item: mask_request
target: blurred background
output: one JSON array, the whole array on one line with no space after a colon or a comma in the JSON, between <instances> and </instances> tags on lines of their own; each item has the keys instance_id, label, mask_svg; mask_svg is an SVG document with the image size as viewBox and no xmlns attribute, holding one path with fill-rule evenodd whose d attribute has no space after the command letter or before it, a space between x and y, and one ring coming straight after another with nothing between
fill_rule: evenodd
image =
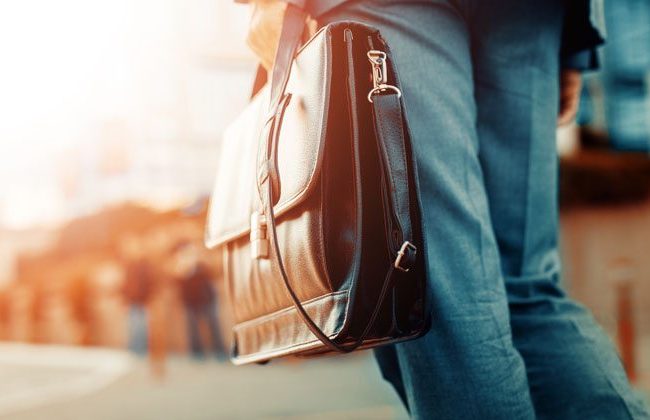
<instances>
[{"instance_id":1,"label":"blurred background","mask_svg":"<svg viewBox=\"0 0 650 420\"><path fill-rule=\"evenodd\" d=\"M202 248L206 204L217 165L220 133L246 104L257 62L244 43L249 9L225 0L58 0L24 0L0 5L0 293L0 417L20 419L55 418L350 418L405 418L405 413L367 353L316 361L285 361L265 367L233 367L224 361L228 350L228 302L222 290L220 256ZM566 287L572 295L589 307L616 343L634 386L650 395L650 99L650 6L629 6L627 1L608 2L609 45L602 53L603 70L588 76L578 124L560 130L562 227ZM336 412L318 397L325 392L338 400Z\"/></svg>"}]
</instances>

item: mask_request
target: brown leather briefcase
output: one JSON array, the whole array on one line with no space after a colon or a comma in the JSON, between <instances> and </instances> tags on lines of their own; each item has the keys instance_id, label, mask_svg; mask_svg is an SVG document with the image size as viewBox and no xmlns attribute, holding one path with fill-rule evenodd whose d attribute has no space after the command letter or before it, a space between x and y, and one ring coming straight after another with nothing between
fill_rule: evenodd
<instances>
[{"instance_id":1,"label":"brown leather briefcase","mask_svg":"<svg viewBox=\"0 0 650 420\"><path fill-rule=\"evenodd\" d=\"M355 22L340 22L325 26L298 50L305 14L289 5L271 80L225 133L220 153L218 172L208 215L206 245L223 249L225 277L234 314L232 359L235 364L264 361L287 355L313 355L331 352L348 352L411 339L423 334L428 326L420 218L413 159L397 75L387 45L377 30Z\"/></svg>"}]
</instances>

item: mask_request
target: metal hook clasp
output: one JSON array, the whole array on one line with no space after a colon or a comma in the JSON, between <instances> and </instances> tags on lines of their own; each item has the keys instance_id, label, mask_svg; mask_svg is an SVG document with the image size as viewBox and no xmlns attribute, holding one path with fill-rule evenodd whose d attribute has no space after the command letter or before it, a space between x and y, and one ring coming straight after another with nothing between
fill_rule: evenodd
<instances>
[{"instance_id":1,"label":"metal hook clasp","mask_svg":"<svg viewBox=\"0 0 650 420\"><path fill-rule=\"evenodd\" d=\"M387 60L387 55L385 52L377 50L371 50L367 52L367 56L372 66L373 87L368 94L368 98L369 102L373 102L372 97L374 94L388 90L391 90L397 93L398 97L401 97L401 91L396 86L387 84L388 80L387 66L386 62Z\"/></svg>"},{"instance_id":2,"label":"metal hook clasp","mask_svg":"<svg viewBox=\"0 0 650 420\"><path fill-rule=\"evenodd\" d=\"M385 52L377 50L370 50L367 54L368 58L373 66L373 83L374 87L387 83L387 70L386 59L387 57Z\"/></svg>"}]
</instances>

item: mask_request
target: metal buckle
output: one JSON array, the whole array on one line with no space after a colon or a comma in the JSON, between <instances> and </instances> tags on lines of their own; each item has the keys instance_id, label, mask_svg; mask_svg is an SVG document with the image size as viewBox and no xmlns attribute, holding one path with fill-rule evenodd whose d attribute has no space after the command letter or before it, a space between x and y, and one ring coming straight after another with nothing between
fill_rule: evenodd
<instances>
[{"instance_id":1,"label":"metal buckle","mask_svg":"<svg viewBox=\"0 0 650 420\"><path fill-rule=\"evenodd\" d=\"M263 214L256 212L251 213L250 231L251 255L252 259L264 259L269 257L269 241L267 237L267 233L266 220Z\"/></svg>"},{"instance_id":2,"label":"metal buckle","mask_svg":"<svg viewBox=\"0 0 650 420\"><path fill-rule=\"evenodd\" d=\"M410 271L410 267L408 268L402 267L401 264L403 258L406 254L407 250L410 250L417 253L417 247L408 241L405 241L402 245L400 249L397 254L397 256L394 262L394 267L402 272L406 272Z\"/></svg>"},{"instance_id":3,"label":"metal buckle","mask_svg":"<svg viewBox=\"0 0 650 420\"><path fill-rule=\"evenodd\" d=\"M398 98L401 97L401 91L396 86L387 84L388 81L387 66L386 62L387 56L385 52L377 50L371 50L367 52L367 56L372 66L373 87L368 94L367 98L369 102L373 102L372 97L374 94L388 90L391 90L398 94Z\"/></svg>"}]
</instances>

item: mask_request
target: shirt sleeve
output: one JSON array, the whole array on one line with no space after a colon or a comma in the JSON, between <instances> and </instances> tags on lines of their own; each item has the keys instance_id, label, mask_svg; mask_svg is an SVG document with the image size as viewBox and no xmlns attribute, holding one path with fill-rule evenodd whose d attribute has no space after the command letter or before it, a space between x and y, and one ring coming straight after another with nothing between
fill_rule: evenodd
<instances>
[{"instance_id":1,"label":"shirt sleeve","mask_svg":"<svg viewBox=\"0 0 650 420\"><path fill-rule=\"evenodd\" d=\"M569 68L584 71L597 69L599 66L598 53L597 48L604 43L603 33L604 29L601 24L600 20L595 17L600 8L589 0L571 0L567 2L567 8L565 16L562 36L561 55L561 62L562 68Z\"/></svg>"},{"instance_id":2,"label":"shirt sleeve","mask_svg":"<svg viewBox=\"0 0 650 420\"><path fill-rule=\"evenodd\" d=\"M561 67L564 69L573 69L581 71L597 70L600 65L597 48L591 48L561 57Z\"/></svg>"}]
</instances>

